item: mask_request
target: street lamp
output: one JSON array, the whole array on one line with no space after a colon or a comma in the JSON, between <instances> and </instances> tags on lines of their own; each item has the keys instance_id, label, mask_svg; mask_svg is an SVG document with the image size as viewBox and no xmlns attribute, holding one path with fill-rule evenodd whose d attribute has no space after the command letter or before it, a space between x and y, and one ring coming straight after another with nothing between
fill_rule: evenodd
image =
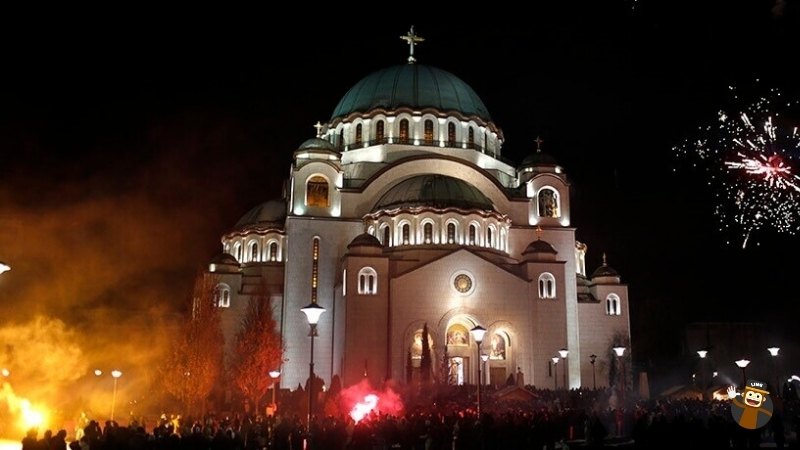
<instances>
[{"instance_id":1,"label":"street lamp","mask_svg":"<svg viewBox=\"0 0 800 450\"><path fill-rule=\"evenodd\" d=\"M597 355L593 354L589 355L590 361L591 366L592 364L593 380L593 390L596 390L596 377L595 366Z\"/></svg>"},{"instance_id":2,"label":"street lamp","mask_svg":"<svg viewBox=\"0 0 800 450\"><path fill-rule=\"evenodd\" d=\"M11 270L11 268L8 264L1 261L0 262L0 274Z\"/></svg>"},{"instance_id":3,"label":"street lamp","mask_svg":"<svg viewBox=\"0 0 800 450\"><path fill-rule=\"evenodd\" d=\"M117 383L119 378L122 374L122 372L118 370L112 370L111 375L113 378L113 385L112 404L110 418L112 422L114 419L114 415L116 399L117 389Z\"/></svg>"},{"instance_id":4,"label":"street lamp","mask_svg":"<svg viewBox=\"0 0 800 450\"><path fill-rule=\"evenodd\" d=\"M488 381L489 375L486 369L486 364L489 358L489 355L485 353L481 353L481 354L480 358L483 363L483 376L484 378L483 383L488 385Z\"/></svg>"},{"instance_id":5,"label":"street lamp","mask_svg":"<svg viewBox=\"0 0 800 450\"><path fill-rule=\"evenodd\" d=\"M624 408L625 395L626 383L625 377L624 362L623 358L626 347L622 346L614 346L613 350L618 359L619 365L619 370L621 374L621 386L620 390L622 403Z\"/></svg>"},{"instance_id":6,"label":"street lamp","mask_svg":"<svg viewBox=\"0 0 800 450\"><path fill-rule=\"evenodd\" d=\"M555 356L551 358L554 368L554 391L557 390L557 365L559 361L559 356Z\"/></svg>"},{"instance_id":7,"label":"street lamp","mask_svg":"<svg viewBox=\"0 0 800 450\"><path fill-rule=\"evenodd\" d=\"M742 359L735 361L735 363L742 371L743 382L742 386L746 386L746 367L749 365L750 361L746 359L742 358Z\"/></svg>"},{"instance_id":8,"label":"street lamp","mask_svg":"<svg viewBox=\"0 0 800 450\"><path fill-rule=\"evenodd\" d=\"M279 370L271 370L268 375L273 379L272 386L272 399L273 417L277 409L276 398L276 386L277 380L281 373Z\"/></svg>"},{"instance_id":9,"label":"street lamp","mask_svg":"<svg viewBox=\"0 0 800 450\"><path fill-rule=\"evenodd\" d=\"M700 361L701 381L701 391L702 399L705 400L707 399L707 395L706 390L707 390L706 383L706 372L704 366L704 361L709 351L702 349L697 351L698 356L702 360Z\"/></svg>"},{"instance_id":10,"label":"street lamp","mask_svg":"<svg viewBox=\"0 0 800 450\"><path fill-rule=\"evenodd\" d=\"M309 373L308 396L308 413L307 417L308 435L308 446L310 449L311 433L311 421L312 415L314 383L315 379L314 372L314 339L317 335L317 325L321 316L326 310L324 307L319 306L315 301L300 309L306 316L307 321L310 326L310 354Z\"/></svg>"},{"instance_id":11,"label":"street lamp","mask_svg":"<svg viewBox=\"0 0 800 450\"><path fill-rule=\"evenodd\" d=\"M777 358L779 355L780 348L772 346L767 349L772 357L773 365L773 377L777 383L774 388L774 391L779 394L781 385L779 376L776 374L778 373L777 366Z\"/></svg>"},{"instance_id":12,"label":"street lamp","mask_svg":"<svg viewBox=\"0 0 800 450\"><path fill-rule=\"evenodd\" d=\"M479 325L477 325L469 331L477 345L477 348L479 359L481 354L481 346L482 342L487 330ZM478 418L480 421L481 413L481 372L480 361L477 365L478 370L477 385L477 412Z\"/></svg>"},{"instance_id":13,"label":"street lamp","mask_svg":"<svg viewBox=\"0 0 800 450\"><path fill-rule=\"evenodd\" d=\"M558 351L559 354L564 363L563 376L563 382L564 380L563 386L565 390L568 390L567 377L568 368L567 363L568 351L566 348L562 348L562 349Z\"/></svg>"}]
</instances>

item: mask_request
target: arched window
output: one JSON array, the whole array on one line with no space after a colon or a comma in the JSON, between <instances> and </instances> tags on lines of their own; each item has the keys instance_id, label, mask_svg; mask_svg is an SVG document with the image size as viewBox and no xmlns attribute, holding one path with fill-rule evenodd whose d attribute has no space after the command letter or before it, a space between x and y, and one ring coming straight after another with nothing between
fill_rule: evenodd
<instances>
[{"instance_id":1,"label":"arched window","mask_svg":"<svg viewBox=\"0 0 800 450\"><path fill-rule=\"evenodd\" d=\"M619 297L615 294L609 294L606 299L606 311L607 315L621 315L621 301Z\"/></svg>"},{"instance_id":2,"label":"arched window","mask_svg":"<svg viewBox=\"0 0 800 450\"><path fill-rule=\"evenodd\" d=\"M391 230L389 226L385 226L383 229L383 243L384 247L389 247L391 244Z\"/></svg>"},{"instance_id":3,"label":"arched window","mask_svg":"<svg viewBox=\"0 0 800 450\"><path fill-rule=\"evenodd\" d=\"M242 263L243 255L243 248L241 244L242 243L237 242L234 246L234 255L239 263Z\"/></svg>"},{"instance_id":4,"label":"arched window","mask_svg":"<svg viewBox=\"0 0 800 450\"><path fill-rule=\"evenodd\" d=\"M221 283L215 287L213 295L214 295L214 302L217 307L222 308L226 308L230 307L231 289L229 285Z\"/></svg>"},{"instance_id":5,"label":"arched window","mask_svg":"<svg viewBox=\"0 0 800 450\"><path fill-rule=\"evenodd\" d=\"M548 273L542 273L539 277L538 281L539 293L539 298L544 299L551 299L556 297L556 282L555 278L552 274Z\"/></svg>"},{"instance_id":6,"label":"arched window","mask_svg":"<svg viewBox=\"0 0 800 450\"><path fill-rule=\"evenodd\" d=\"M542 217L551 217L556 218L560 217L559 204L558 192L551 188L543 188L539 191L538 198L539 215Z\"/></svg>"},{"instance_id":7,"label":"arched window","mask_svg":"<svg viewBox=\"0 0 800 450\"><path fill-rule=\"evenodd\" d=\"M373 268L369 267L364 267L359 271L358 278L358 293L364 295L373 295L377 294L377 273Z\"/></svg>"},{"instance_id":8,"label":"arched window","mask_svg":"<svg viewBox=\"0 0 800 450\"><path fill-rule=\"evenodd\" d=\"M469 127L468 134L468 148L473 148L475 147L474 138L475 138L474 133L474 129L471 127Z\"/></svg>"},{"instance_id":9,"label":"arched window","mask_svg":"<svg viewBox=\"0 0 800 450\"><path fill-rule=\"evenodd\" d=\"M272 242L269 247L269 260L272 261L276 261L277 259L277 254L278 246L276 242Z\"/></svg>"},{"instance_id":10,"label":"arched window","mask_svg":"<svg viewBox=\"0 0 800 450\"><path fill-rule=\"evenodd\" d=\"M469 228L468 243L470 245L476 245L477 227L475 224L470 224Z\"/></svg>"},{"instance_id":11,"label":"arched window","mask_svg":"<svg viewBox=\"0 0 800 450\"><path fill-rule=\"evenodd\" d=\"M327 180L320 176L312 176L307 183L306 191L306 205L310 207L327 207L330 205L329 200L329 188Z\"/></svg>"},{"instance_id":12,"label":"arched window","mask_svg":"<svg viewBox=\"0 0 800 450\"><path fill-rule=\"evenodd\" d=\"M429 244L432 243L433 231L433 224L429 222L428 222L423 225L424 242L425 244Z\"/></svg>"},{"instance_id":13,"label":"arched window","mask_svg":"<svg viewBox=\"0 0 800 450\"><path fill-rule=\"evenodd\" d=\"M487 239L486 246L489 247L493 247L493 229L491 228L487 228Z\"/></svg>"},{"instance_id":14,"label":"arched window","mask_svg":"<svg viewBox=\"0 0 800 450\"><path fill-rule=\"evenodd\" d=\"M259 247L257 243L253 242L250 247L250 253L251 261L255 262L260 260L259 255Z\"/></svg>"},{"instance_id":15,"label":"arched window","mask_svg":"<svg viewBox=\"0 0 800 450\"><path fill-rule=\"evenodd\" d=\"M447 243L450 244L454 244L455 242L456 226L453 222L447 224Z\"/></svg>"},{"instance_id":16,"label":"arched window","mask_svg":"<svg viewBox=\"0 0 800 450\"><path fill-rule=\"evenodd\" d=\"M384 120L380 120L376 122L376 139L377 143L384 143Z\"/></svg>"},{"instance_id":17,"label":"arched window","mask_svg":"<svg viewBox=\"0 0 800 450\"><path fill-rule=\"evenodd\" d=\"M399 126L399 142L402 144L409 144L409 121L406 119L401 119Z\"/></svg>"},{"instance_id":18,"label":"arched window","mask_svg":"<svg viewBox=\"0 0 800 450\"><path fill-rule=\"evenodd\" d=\"M427 145L433 145L434 141L434 124L432 120L429 119L424 122L424 143Z\"/></svg>"},{"instance_id":19,"label":"arched window","mask_svg":"<svg viewBox=\"0 0 800 450\"><path fill-rule=\"evenodd\" d=\"M451 122L449 123L448 124L448 142L446 146L451 147L455 146L456 136L456 131L455 124Z\"/></svg>"},{"instance_id":20,"label":"arched window","mask_svg":"<svg viewBox=\"0 0 800 450\"><path fill-rule=\"evenodd\" d=\"M402 225L401 229L402 241L403 245L407 245L411 242L409 241L410 231L410 225L406 223Z\"/></svg>"},{"instance_id":21,"label":"arched window","mask_svg":"<svg viewBox=\"0 0 800 450\"><path fill-rule=\"evenodd\" d=\"M345 147L344 136L344 128L341 128L338 135L338 145L340 150L344 148Z\"/></svg>"},{"instance_id":22,"label":"arched window","mask_svg":"<svg viewBox=\"0 0 800 450\"><path fill-rule=\"evenodd\" d=\"M356 125L355 138L355 145L359 147L362 143L362 132L363 128L361 123L360 123Z\"/></svg>"}]
</instances>

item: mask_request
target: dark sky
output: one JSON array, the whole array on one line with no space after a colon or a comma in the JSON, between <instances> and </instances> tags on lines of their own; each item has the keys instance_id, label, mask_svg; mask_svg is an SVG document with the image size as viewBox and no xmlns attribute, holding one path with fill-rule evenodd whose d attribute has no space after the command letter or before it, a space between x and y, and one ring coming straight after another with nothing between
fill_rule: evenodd
<instances>
[{"instance_id":1,"label":"dark sky","mask_svg":"<svg viewBox=\"0 0 800 450\"><path fill-rule=\"evenodd\" d=\"M455 17L438 20L289 19L277 14L254 17L247 11L174 21L68 20L50 23L29 18L12 19L0 43L4 82L0 86L0 257L15 268L0 279L0 298L9 321L42 312L85 327L99 314L109 319L177 309L189 294L195 272L220 250L219 237L255 204L280 196L294 148L314 134L313 123L328 119L339 99L359 80L373 71L405 62L407 47L399 38L412 25L427 40L416 49L419 61L454 73L474 88L505 135L504 156L518 163L535 148L536 135L565 168L573 186L572 208L578 239L589 244L588 271L600 265L602 252L630 287L632 329L641 359L679 353L681 324L699 320L755 320L775 324L776 334L797 320L799 308L791 281L797 272L800 237L764 232L745 249L717 230L712 189L700 175L684 168L671 149L716 120L717 111L725 108L733 85L748 93L773 87L795 98L800 92L798 7L788 2L618 2L596 5L530 6L518 23L508 23L511 12L494 20L491 10L466 20Z\"/></svg>"}]
</instances>

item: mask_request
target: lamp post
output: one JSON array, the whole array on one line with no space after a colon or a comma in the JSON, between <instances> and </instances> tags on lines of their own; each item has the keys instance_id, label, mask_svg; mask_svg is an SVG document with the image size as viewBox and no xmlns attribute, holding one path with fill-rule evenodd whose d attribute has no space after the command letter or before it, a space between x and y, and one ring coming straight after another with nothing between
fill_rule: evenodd
<instances>
[{"instance_id":1,"label":"lamp post","mask_svg":"<svg viewBox=\"0 0 800 450\"><path fill-rule=\"evenodd\" d=\"M563 376L563 386L565 390L568 390L567 377L568 368L567 363L568 351L566 348L562 348L562 349L558 351L559 354L564 363Z\"/></svg>"},{"instance_id":2,"label":"lamp post","mask_svg":"<svg viewBox=\"0 0 800 450\"><path fill-rule=\"evenodd\" d=\"M313 302L301 309L306 316L307 321L310 327L310 352L309 373L308 396L308 404L307 425L308 427L307 448L310 448L311 438L311 425L313 402L314 380L315 382L314 369L314 339L317 335L317 325L321 316L326 310L325 308L320 306L317 303Z\"/></svg>"},{"instance_id":3,"label":"lamp post","mask_svg":"<svg viewBox=\"0 0 800 450\"><path fill-rule=\"evenodd\" d=\"M477 325L469 331L477 345L477 351L480 360L481 350L481 345L485 334L487 330L479 325ZM481 364L479 361L477 365L478 370L477 395L477 412L478 418L480 421L481 413Z\"/></svg>"},{"instance_id":4,"label":"lamp post","mask_svg":"<svg viewBox=\"0 0 800 450\"><path fill-rule=\"evenodd\" d=\"M557 389L557 365L559 361L559 356L555 356L551 358L554 368L554 391L558 390Z\"/></svg>"},{"instance_id":5,"label":"lamp post","mask_svg":"<svg viewBox=\"0 0 800 450\"><path fill-rule=\"evenodd\" d=\"M615 346L613 350L618 359L619 365L619 369L621 376L621 388L620 386L621 400L624 409L625 401L625 396L626 382L625 377L624 362L623 358L626 347L622 346Z\"/></svg>"},{"instance_id":6,"label":"lamp post","mask_svg":"<svg viewBox=\"0 0 800 450\"><path fill-rule=\"evenodd\" d=\"M773 366L773 377L776 381L776 385L774 387L774 391L778 394L780 394L781 385L777 367L777 359L779 355L780 348L775 346L767 348L767 349L770 354L772 358Z\"/></svg>"},{"instance_id":7,"label":"lamp post","mask_svg":"<svg viewBox=\"0 0 800 450\"><path fill-rule=\"evenodd\" d=\"M273 410L273 417L277 409L276 398L276 394L277 380L281 373L279 370L273 370L269 372L269 375L272 379L272 402L271 402Z\"/></svg>"},{"instance_id":8,"label":"lamp post","mask_svg":"<svg viewBox=\"0 0 800 450\"><path fill-rule=\"evenodd\" d=\"M589 355L590 361L591 366L592 364L593 382L593 390L596 390L596 377L595 366L597 355L593 354Z\"/></svg>"},{"instance_id":9,"label":"lamp post","mask_svg":"<svg viewBox=\"0 0 800 450\"><path fill-rule=\"evenodd\" d=\"M705 359L709 351L703 349L696 351L700 359L701 384L701 390L702 400L707 400L706 373L705 369L704 364Z\"/></svg>"},{"instance_id":10,"label":"lamp post","mask_svg":"<svg viewBox=\"0 0 800 450\"><path fill-rule=\"evenodd\" d=\"M486 364L489 358L489 355L485 353L481 353L481 354L480 358L483 364L483 384L489 384L489 375L486 369Z\"/></svg>"},{"instance_id":11,"label":"lamp post","mask_svg":"<svg viewBox=\"0 0 800 450\"><path fill-rule=\"evenodd\" d=\"M741 369L742 373L742 378L743 382L742 386L746 386L746 367L749 365L750 361L746 359L743 358L734 362Z\"/></svg>"}]
</instances>

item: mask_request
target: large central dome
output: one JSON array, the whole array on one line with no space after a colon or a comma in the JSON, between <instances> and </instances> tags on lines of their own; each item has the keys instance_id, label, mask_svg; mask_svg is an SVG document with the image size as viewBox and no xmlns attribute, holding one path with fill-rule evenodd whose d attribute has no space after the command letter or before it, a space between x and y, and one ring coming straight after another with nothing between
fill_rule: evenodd
<instances>
[{"instance_id":1,"label":"large central dome","mask_svg":"<svg viewBox=\"0 0 800 450\"><path fill-rule=\"evenodd\" d=\"M467 209L475 209L495 211L491 201L475 187L461 179L437 174L427 174L410 178L399 183L386 192L375 205L373 212L388 209L425 206L442 209L452 207Z\"/></svg>"},{"instance_id":2,"label":"large central dome","mask_svg":"<svg viewBox=\"0 0 800 450\"><path fill-rule=\"evenodd\" d=\"M477 116L487 121L491 121L488 110L473 89L453 74L433 67L416 64L405 64L392 67L375 72L360 81L344 95L333 112L332 119L346 116L354 112L364 112L377 108L392 110L402 107L418 109L429 107L444 111L456 111L466 116Z\"/></svg>"}]
</instances>

